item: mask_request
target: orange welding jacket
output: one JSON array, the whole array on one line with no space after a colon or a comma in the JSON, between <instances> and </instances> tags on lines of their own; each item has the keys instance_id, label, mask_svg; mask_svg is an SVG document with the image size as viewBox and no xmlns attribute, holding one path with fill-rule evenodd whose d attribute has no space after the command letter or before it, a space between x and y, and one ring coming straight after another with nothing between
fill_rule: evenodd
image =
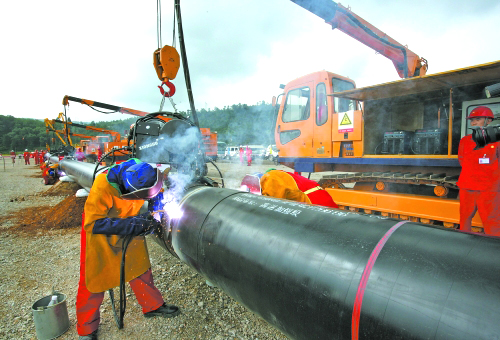
<instances>
[{"instance_id":1,"label":"orange welding jacket","mask_svg":"<svg viewBox=\"0 0 500 340\"><path fill-rule=\"evenodd\" d=\"M483 148L475 150L476 145L470 134L461 139L459 147L458 158L462 168L457 185L461 189L496 192L500 191L500 142L485 145Z\"/></svg>"},{"instance_id":2,"label":"orange welding jacket","mask_svg":"<svg viewBox=\"0 0 500 340\"><path fill-rule=\"evenodd\" d=\"M97 176L91 189L84 208L85 215L84 228L86 235L85 264L85 271L86 285L89 291L95 293L103 292L119 285L121 260L122 254L123 237L116 235L93 234L92 232L95 221L104 218L125 218L137 215L145 200L124 200L120 198L121 194L119 190L108 182L107 175L103 173ZM125 271L125 281L127 282L143 274L151 267L148 251L144 237L134 237L126 250Z\"/></svg>"},{"instance_id":3,"label":"orange welding jacket","mask_svg":"<svg viewBox=\"0 0 500 340\"><path fill-rule=\"evenodd\" d=\"M282 171L280 170L270 170L261 177L260 183L262 192L262 195L270 196L278 198L282 198L295 201L335 208L339 208L338 207L326 190L320 187L317 182L308 179L300 175Z\"/></svg>"}]
</instances>

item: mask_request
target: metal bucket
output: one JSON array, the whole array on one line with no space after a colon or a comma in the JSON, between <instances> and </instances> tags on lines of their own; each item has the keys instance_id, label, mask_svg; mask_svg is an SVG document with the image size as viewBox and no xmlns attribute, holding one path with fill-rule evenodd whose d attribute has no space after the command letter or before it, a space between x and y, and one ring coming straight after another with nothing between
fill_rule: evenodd
<instances>
[{"instance_id":1,"label":"metal bucket","mask_svg":"<svg viewBox=\"0 0 500 340\"><path fill-rule=\"evenodd\" d=\"M41 340L46 340L55 338L63 334L68 330L70 325L66 301L66 295L61 293L55 293L44 297L34 303L32 307L32 311L35 325L37 338ZM48 305L53 295L57 295L57 303L50 306Z\"/></svg>"}]
</instances>

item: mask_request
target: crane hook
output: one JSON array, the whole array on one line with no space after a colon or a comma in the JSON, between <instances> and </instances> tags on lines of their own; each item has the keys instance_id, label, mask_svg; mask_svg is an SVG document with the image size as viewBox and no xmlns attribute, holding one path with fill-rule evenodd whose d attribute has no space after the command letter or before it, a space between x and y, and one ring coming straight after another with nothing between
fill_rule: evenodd
<instances>
[{"instance_id":1,"label":"crane hook","mask_svg":"<svg viewBox=\"0 0 500 340\"><path fill-rule=\"evenodd\" d=\"M162 86L158 86L163 97L172 97L175 93L176 89L173 83L172 83L167 80L166 83L164 80L161 85ZM168 89L164 89L163 86L164 85L165 85L169 88Z\"/></svg>"}]
</instances>

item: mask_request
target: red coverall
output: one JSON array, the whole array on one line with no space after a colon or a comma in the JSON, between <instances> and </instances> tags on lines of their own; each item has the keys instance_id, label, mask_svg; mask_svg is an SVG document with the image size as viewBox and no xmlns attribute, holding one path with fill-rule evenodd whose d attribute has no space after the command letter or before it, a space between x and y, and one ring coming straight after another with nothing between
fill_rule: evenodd
<instances>
[{"instance_id":1,"label":"red coverall","mask_svg":"<svg viewBox=\"0 0 500 340\"><path fill-rule=\"evenodd\" d=\"M247 166L251 166L252 158L252 149L247 146L246 149L247 162Z\"/></svg>"},{"instance_id":2,"label":"red coverall","mask_svg":"<svg viewBox=\"0 0 500 340\"><path fill-rule=\"evenodd\" d=\"M494 143L486 145L483 149L474 150L476 145L472 139L471 135L466 135L460 142L458 157L462 170L457 184L460 189L460 230L465 231L471 231L471 221L477 210L478 211L482 221L485 234L500 236L500 165L499 161L500 155L500 143Z\"/></svg>"},{"instance_id":3,"label":"red coverall","mask_svg":"<svg viewBox=\"0 0 500 340\"><path fill-rule=\"evenodd\" d=\"M338 208L338 206L334 201L327 191L320 187L317 182L308 179L300 175L279 170L270 170L261 177L260 183L262 190L262 195L270 196L279 198L283 198L291 200L330 207L334 208Z\"/></svg>"},{"instance_id":4,"label":"red coverall","mask_svg":"<svg viewBox=\"0 0 500 340\"><path fill-rule=\"evenodd\" d=\"M10 156L12 159L12 163L16 163L15 162L16 153L13 151L11 151L10 155L12 156Z\"/></svg>"},{"instance_id":5,"label":"red coverall","mask_svg":"<svg viewBox=\"0 0 500 340\"><path fill-rule=\"evenodd\" d=\"M244 152L242 147L240 147L239 150L240 164L243 165L243 158Z\"/></svg>"},{"instance_id":6,"label":"red coverall","mask_svg":"<svg viewBox=\"0 0 500 340\"><path fill-rule=\"evenodd\" d=\"M25 161L25 165L30 165L30 155L28 151L25 151L23 154L24 159Z\"/></svg>"}]
</instances>

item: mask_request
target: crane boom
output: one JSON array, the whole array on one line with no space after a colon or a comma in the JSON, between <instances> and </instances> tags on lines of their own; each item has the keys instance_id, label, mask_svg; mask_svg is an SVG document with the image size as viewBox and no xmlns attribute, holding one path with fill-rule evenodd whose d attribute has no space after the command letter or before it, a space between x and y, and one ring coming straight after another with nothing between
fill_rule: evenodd
<instances>
[{"instance_id":1,"label":"crane boom","mask_svg":"<svg viewBox=\"0 0 500 340\"><path fill-rule=\"evenodd\" d=\"M83 128L87 130L99 132L106 134L112 135L114 137L114 141L118 142L119 141L121 140L121 136L119 132L114 131L86 125L74 123L69 121L65 122L61 120L57 119L56 119L52 121L54 122L61 123L76 127Z\"/></svg>"},{"instance_id":2,"label":"crane boom","mask_svg":"<svg viewBox=\"0 0 500 340\"><path fill-rule=\"evenodd\" d=\"M383 55L392 61L398 73L401 78L406 78L425 75L427 70L427 61L416 54L351 11L347 8L330 0L290 0L323 19L333 27L338 29Z\"/></svg>"},{"instance_id":3,"label":"crane boom","mask_svg":"<svg viewBox=\"0 0 500 340\"><path fill-rule=\"evenodd\" d=\"M115 112L119 112L123 114L128 114L138 116L146 116L149 112L145 112L128 108L122 107L90 100L84 99L79 98L66 95L63 99L63 105L68 105L70 101L76 102L87 105L90 107L97 107L105 109L112 110Z\"/></svg>"}]
</instances>

